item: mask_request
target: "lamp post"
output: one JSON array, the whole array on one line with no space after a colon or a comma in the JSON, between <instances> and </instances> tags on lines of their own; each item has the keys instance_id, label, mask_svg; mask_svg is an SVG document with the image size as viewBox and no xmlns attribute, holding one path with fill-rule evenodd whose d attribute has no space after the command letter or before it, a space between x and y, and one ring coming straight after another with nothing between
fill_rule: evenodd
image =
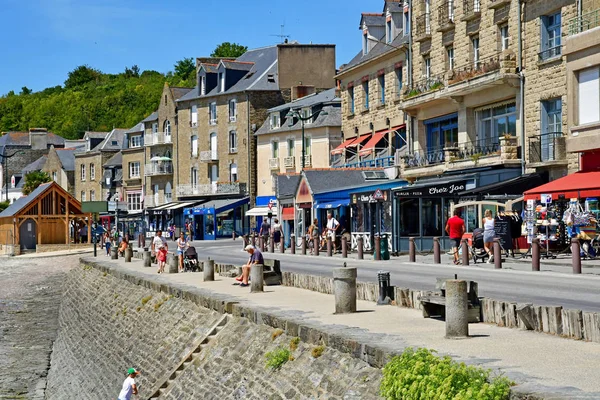
<instances>
[{"instance_id":1,"label":"lamp post","mask_svg":"<svg viewBox=\"0 0 600 400\"><path fill-rule=\"evenodd\" d=\"M288 118L292 118L287 126L291 126L290 127L294 125L293 118L298 118L301 123L301 129L302 151L301 170L304 170L305 166L306 149L305 148L305 121L312 120L315 116L322 115L328 115L328 113L322 109L318 110L311 115L306 117L302 117L302 115L296 110L290 109L286 116Z\"/></svg>"},{"instance_id":2,"label":"lamp post","mask_svg":"<svg viewBox=\"0 0 600 400\"><path fill-rule=\"evenodd\" d=\"M12 157L20 153L20 151L17 151L9 156L0 154L0 157L2 157L3 167L3 172L5 184L5 200L8 201L8 178L7 163L7 159Z\"/></svg>"}]
</instances>

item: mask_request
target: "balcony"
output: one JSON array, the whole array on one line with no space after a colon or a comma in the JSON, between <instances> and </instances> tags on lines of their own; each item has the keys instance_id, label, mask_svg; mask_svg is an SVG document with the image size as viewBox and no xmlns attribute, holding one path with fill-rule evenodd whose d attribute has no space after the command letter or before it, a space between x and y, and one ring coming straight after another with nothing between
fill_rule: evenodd
<instances>
[{"instance_id":1,"label":"balcony","mask_svg":"<svg viewBox=\"0 0 600 400\"><path fill-rule=\"evenodd\" d=\"M284 157L284 167L287 169L294 169L295 167L295 157L293 156L287 156L289 157Z\"/></svg>"},{"instance_id":2,"label":"balcony","mask_svg":"<svg viewBox=\"0 0 600 400\"><path fill-rule=\"evenodd\" d=\"M279 158L270 158L269 161L269 169L273 170L274 169L279 169Z\"/></svg>"},{"instance_id":3,"label":"balcony","mask_svg":"<svg viewBox=\"0 0 600 400\"><path fill-rule=\"evenodd\" d=\"M488 0L488 7L491 9L498 9L510 4L512 0Z\"/></svg>"},{"instance_id":4,"label":"balcony","mask_svg":"<svg viewBox=\"0 0 600 400\"><path fill-rule=\"evenodd\" d=\"M226 183L220 183L198 184L194 185L190 184L177 185L177 193L178 197L198 196L219 195L243 195L247 191L245 183L228 182Z\"/></svg>"},{"instance_id":5,"label":"balcony","mask_svg":"<svg viewBox=\"0 0 600 400\"><path fill-rule=\"evenodd\" d=\"M217 125L218 121L218 119L216 118L212 118L210 119L209 120L209 125Z\"/></svg>"},{"instance_id":6,"label":"balcony","mask_svg":"<svg viewBox=\"0 0 600 400\"><path fill-rule=\"evenodd\" d=\"M454 29L455 26L454 21L454 0L450 0L443 3L438 8L438 27L437 32L446 32Z\"/></svg>"},{"instance_id":7,"label":"balcony","mask_svg":"<svg viewBox=\"0 0 600 400\"><path fill-rule=\"evenodd\" d=\"M481 12L481 0L463 0L463 16L460 21L471 21L480 18Z\"/></svg>"},{"instance_id":8,"label":"balcony","mask_svg":"<svg viewBox=\"0 0 600 400\"><path fill-rule=\"evenodd\" d=\"M312 165L312 156L310 155L305 155L304 158L304 166L307 167L311 167Z\"/></svg>"},{"instance_id":9,"label":"balcony","mask_svg":"<svg viewBox=\"0 0 600 400\"><path fill-rule=\"evenodd\" d=\"M230 115L229 118L229 122L233 123L236 122L237 118L236 115Z\"/></svg>"},{"instance_id":10,"label":"balcony","mask_svg":"<svg viewBox=\"0 0 600 400\"><path fill-rule=\"evenodd\" d=\"M153 132L155 133L144 134L144 146L151 146L164 144L168 144L172 143L172 134L165 132Z\"/></svg>"},{"instance_id":11,"label":"balcony","mask_svg":"<svg viewBox=\"0 0 600 400\"><path fill-rule=\"evenodd\" d=\"M150 176L169 175L173 173L173 166L171 161L160 161L158 162L154 162L147 164L145 164L144 173L145 176Z\"/></svg>"},{"instance_id":12,"label":"balcony","mask_svg":"<svg viewBox=\"0 0 600 400\"><path fill-rule=\"evenodd\" d=\"M200 161L203 162L211 162L218 161L218 154L216 150L209 150L207 151L201 151L200 154Z\"/></svg>"},{"instance_id":13,"label":"balcony","mask_svg":"<svg viewBox=\"0 0 600 400\"><path fill-rule=\"evenodd\" d=\"M583 32L600 26L600 10L595 10L588 13L584 14L580 17L572 18L574 19L569 20L569 35L576 35Z\"/></svg>"},{"instance_id":14,"label":"balcony","mask_svg":"<svg viewBox=\"0 0 600 400\"><path fill-rule=\"evenodd\" d=\"M566 139L561 132L553 132L534 136L528 138L529 143L529 164L533 166L545 166L555 164L563 165L567 163L566 158Z\"/></svg>"},{"instance_id":15,"label":"balcony","mask_svg":"<svg viewBox=\"0 0 600 400\"><path fill-rule=\"evenodd\" d=\"M563 46L559 45L554 47L543 50L542 51L538 53L538 62L544 62L550 60L556 59L560 57L562 53L562 47Z\"/></svg>"},{"instance_id":16,"label":"balcony","mask_svg":"<svg viewBox=\"0 0 600 400\"><path fill-rule=\"evenodd\" d=\"M415 41L419 42L427 40L431 38L431 26L430 15L431 14L427 13L417 17L415 20L416 25L415 26Z\"/></svg>"}]
</instances>

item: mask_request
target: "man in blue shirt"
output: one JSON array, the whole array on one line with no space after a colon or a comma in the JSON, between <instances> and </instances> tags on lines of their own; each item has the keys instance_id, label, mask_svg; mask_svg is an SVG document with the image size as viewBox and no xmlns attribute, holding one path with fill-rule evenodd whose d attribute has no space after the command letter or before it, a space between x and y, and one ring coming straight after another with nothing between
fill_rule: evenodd
<instances>
[{"instance_id":1,"label":"man in blue shirt","mask_svg":"<svg viewBox=\"0 0 600 400\"><path fill-rule=\"evenodd\" d=\"M248 262L242 268L242 275L236 278L236 280L241 282L240 286L245 287L249 286L248 281L249 276L251 267L253 264L257 264L264 265L264 259L262 253L252 245L248 245L245 249L250 255Z\"/></svg>"}]
</instances>

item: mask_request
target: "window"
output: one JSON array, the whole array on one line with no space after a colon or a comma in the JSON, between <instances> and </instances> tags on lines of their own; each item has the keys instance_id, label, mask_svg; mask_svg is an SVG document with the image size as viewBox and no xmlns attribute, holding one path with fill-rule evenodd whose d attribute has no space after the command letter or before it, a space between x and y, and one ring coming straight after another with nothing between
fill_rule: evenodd
<instances>
[{"instance_id":1,"label":"window","mask_svg":"<svg viewBox=\"0 0 600 400\"><path fill-rule=\"evenodd\" d=\"M480 144L484 145L488 144L498 144L500 136L508 135L512 136L516 136L516 121L517 115L515 103L509 104L486 109L477 112L478 128L477 136Z\"/></svg>"},{"instance_id":2,"label":"window","mask_svg":"<svg viewBox=\"0 0 600 400\"><path fill-rule=\"evenodd\" d=\"M128 211L142 211L141 192L128 192L127 195L127 199Z\"/></svg>"},{"instance_id":3,"label":"window","mask_svg":"<svg viewBox=\"0 0 600 400\"><path fill-rule=\"evenodd\" d=\"M271 144L272 156L271 158L275 159L279 157L279 151L278 144L280 144L276 141L273 141Z\"/></svg>"},{"instance_id":4,"label":"window","mask_svg":"<svg viewBox=\"0 0 600 400\"><path fill-rule=\"evenodd\" d=\"M423 61L424 59L424 76L426 79L430 79L431 77L431 60L429 55L425 56L424 55Z\"/></svg>"},{"instance_id":5,"label":"window","mask_svg":"<svg viewBox=\"0 0 600 400\"><path fill-rule=\"evenodd\" d=\"M217 122L217 106L216 102L213 102L209 104L209 121L210 125L215 125Z\"/></svg>"},{"instance_id":6,"label":"window","mask_svg":"<svg viewBox=\"0 0 600 400\"><path fill-rule=\"evenodd\" d=\"M390 43L392 42L393 38L393 34L392 21L390 16L386 23L386 32L387 42Z\"/></svg>"},{"instance_id":7,"label":"window","mask_svg":"<svg viewBox=\"0 0 600 400\"><path fill-rule=\"evenodd\" d=\"M399 224L399 234L402 236L420 236L420 218L419 198L411 198L407 199L401 198L398 202L398 206L400 210L398 222Z\"/></svg>"},{"instance_id":8,"label":"window","mask_svg":"<svg viewBox=\"0 0 600 400\"><path fill-rule=\"evenodd\" d=\"M191 178L190 181L191 181L192 187L196 187L198 184L198 172L197 168L191 168L190 173L191 173L190 178Z\"/></svg>"},{"instance_id":9,"label":"window","mask_svg":"<svg viewBox=\"0 0 600 400\"><path fill-rule=\"evenodd\" d=\"M381 75L378 77L380 92L380 103L381 105L385 104L385 75Z\"/></svg>"},{"instance_id":10,"label":"window","mask_svg":"<svg viewBox=\"0 0 600 400\"><path fill-rule=\"evenodd\" d=\"M305 154L306 156L310 156L311 154L311 137L305 137Z\"/></svg>"},{"instance_id":11,"label":"window","mask_svg":"<svg viewBox=\"0 0 600 400\"><path fill-rule=\"evenodd\" d=\"M233 130L229 132L229 153L237 153L237 132L234 130Z\"/></svg>"},{"instance_id":12,"label":"window","mask_svg":"<svg viewBox=\"0 0 600 400\"><path fill-rule=\"evenodd\" d=\"M578 77L578 125L582 125L596 122L600 122L600 68L594 67L595 68L586 69L579 72Z\"/></svg>"},{"instance_id":13,"label":"window","mask_svg":"<svg viewBox=\"0 0 600 400\"><path fill-rule=\"evenodd\" d=\"M410 34L410 15L408 11L407 11L403 13L404 20L403 18L404 32L404 34L405 36Z\"/></svg>"},{"instance_id":14,"label":"window","mask_svg":"<svg viewBox=\"0 0 600 400\"><path fill-rule=\"evenodd\" d=\"M164 95L164 103L166 106L167 102L167 95Z\"/></svg>"},{"instance_id":15,"label":"window","mask_svg":"<svg viewBox=\"0 0 600 400\"><path fill-rule=\"evenodd\" d=\"M171 125L169 120L166 120L163 125L163 129L165 137L165 141L166 140L168 139L166 138L171 136Z\"/></svg>"},{"instance_id":16,"label":"window","mask_svg":"<svg viewBox=\"0 0 600 400\"><path fill-rule=\"evenodd\" d=\"M472 57L473 65L474 69L478 69L480 65L479 66L480 60L479 37L478 36L471 38Z\"/></svg>"},{"instance_id":17,"label":"window","mask_svg":"<svg viewBox=\"0 0 600 400\"><path fill-rule=\"evenodd\" d=\"M561 55L561 15L559 11L558 13L541 17L541 51L539 55L541 60L546 60Z\"/></svg>"},{"instance_id":18,"label":"window","mask_svg":"<svg viewBox=\"0 0 600 400\"><path fill-rule=\"evenodd\" d=\"M560 98L540 102L541 103L541 135L540 139L541 149L541 162L556 160L557 158L555 142L557 138L562 136L562 102Z\"/></svg>"},{"instance_id":19,"label":"window","mask_svg":"<svg viewBox=\"0 0 600 400\"><path fill-rule=\"evenodd\" d=\"M237 182L238 180L237 164L236 163L232 163L231 165L230 163L230 182Z\"/></svg>"},{"instance_id":20,"label":"window","mask_svg":"<svg viewBox=\"0 0 600 400\"><path fill-rule=\"evenodd\" d=\"M130 162L129 165L129 177L132 178L139 178L140 176L140 162Z\"/></svg>"},{"instance_id":21,"label":"window","mask_svg":"<svg viewBox=\"0 0 600 400\"><path fill-rule=\"evenodd\" d=\"M402 92L403 82L403 74L402 67L400 66L395 69L396 82L397 90L397 94L398 98L400 96Z\"/></svg>"},{"instance_id":22,"label":"window","mask_svg":"<svg viewBox=\"0 0 600 400\"><path fill-rule=\"evenodd\" d=\"M234 122L236 121L237 113L237 103L235 99L233 99L229 101L229 120L230 122Z\"/></svg>"},{"instance_id":23,"label":"window","mask_svg":"<svg viewBox=\"0 0 600 400\"><path fill-rule=\"evenodd\" d=\"M191 112L191 125L192 127L196 127L198 122L197 106L196 105L192 105L190 112Z\"/></svg>"},{"instance_id":24,"label":"window","mask_svg":"<svg viewBox=\"0 0 600 400\"><path fill-rule=\"evenodd\" d=\"M363 55L367 55L368 53L368 31L365 29L363 32Z\"/></svg>"},{"instance_id":25,"label":"window","mask_svg":"<svg viewBox=\"0 0 600 400\"><path fill-rule=\"evenodd\" d=\"M85 181L86 179L86 168L85 164L82 164L80 168L81 172L81 181Z\"/></svg>"},{"instance_id":26,"label":"window","mask_svg":"<svg viewBox=\"0 0 600 400\"><path fill-rule=\"evenodd\" d=\"M197 135L193 135L191 138L191 153L192 157L197 157L198 155L198 139Z\"/></svg>"},{"instance_id":27,"label":"window","mask_svg":"<svg viewBox=\"0 0 600 400\"><path fill-rule=\"evenodd\" d=\"M219 72L218 76L219 86L219 92L224 92L225 90L225 73L223 72Z\"/></svg>"},{"instance_id":28,"label":"window","mask_svg":"<svg viewBox=\"0 0 600 400\"><path fill-rule=\"evenodd\" d=\"M364 81L362 85L363 91L363 102L364 110L368 110L369 108L369 83L367 80L365 83Z\"/></svg>"},{"instance_id":29,"label":"window","mask_svg":"<svg viewBox=\"0 0 600 400\"><path fill-rule=\"evenodd\" d=\"M500 35L500 49L503 50L507 50L509 46L509 36L508 25L504 25L499 28Z\"/></svg>"},{"instance_id":30,"label":"window","mask_svg":"<svg viewBox=\"0 0 600 400\"><path fill-rule=\"evenodd\" d=\"M287 153L288 157L294 157L295 149L295 139L288 139L287 142Z\"/></svg>"},{"instance_id":31,"label":"window","mask_svg":"<svg viewBox=\"0 0 600 400\"><path fill-rule=\"evenodd\" d=\"M203 97L206 93L206 77L204 74L201 78L201 82L200 93Z\"/></svg>"},{"instance_id":32,"label":"window","mask_svg":"<svg viewBox=\"0 0 600 400\"><path fill-rule=\"evenodd\" d=\"M440 198L435 199L431 198L423 198L421 208L422 213L421 214L422 236L441 236L443 231L442 222L442 199Z\"/></svg>"},{"instance_id":33,"label":"window","mask_svg":"<svg viewBox=\"0 0 600 400\"><path fill-rule=\"evenodd\" d=\"M53 181L55 181L56 183L57 179L57 173L56 171L52 171L52 177Z\"/></svg>"},{"instance_id":34,"label":"window","mask_svg":"<svg viewBox=\"0 0 600 400\"><path fill-rule=\"evenodd\" d=\"M90 180L95 180L95 164L91 163L90 164Z\"/></svg>"},{"instance_id":35,"label":"window","mask_svg":"<svg viewBox=\"0 0 600 400\"><path fill-rule=\"evenodd\" d=\"M280 127L280 114L278 113L273 113L272 115L271 113L270 123L270 127L271 129L275 129Z\"/></svg>"},{"instance_id":36,"label":"window","mask_svg":"<svg viewBox=\"0 0 600 400\"><path fill-rule=\"evenodd\" d=\"M152 123L152 133L157 133L158 131L158 123Z\"/></svg>"},{"instance_id":37,"label":"window","mask_svg":"<svg viewBox=\"0 0 600 400\"><path fill-rule=\"evenodd\" d=\"M95 190L90 190L90 201L95 201Z\"/></svg>"},{"instance_id":38,"label":"window","mask_svg":"<svg viewBox=\"0 0 600 400\"><path fill-rule=\"evenodd\" d=\"M165 200L166 203L170 203L172 200L172 187L170 182L167 182L165 186L164 194Z\"/></svg>"},{"instance_id":39,"label":"window","mask_svg":"<svg viewBox=\"0 0 600 400\"><path fill-rule=\"evenodd\" d=\"M354 92L354 88L353 86L348 88L349 106L349 110L350 114L354 114L355 110L355 101Z\"/></svg>"},{"instance_id":40,"label":"window","mask_svg":"<svg viewBox=\"0 0 600 400\"><path fill-rule=\"evenodd\" d=\"M137 148L142 146L142 136L140 135L134 135L136 136L131 136L130 141L130 148Z\"/></svg>"},{"instance_id":41,"label":"window","mask_svg":"<svg viewBox=\"0 0 600 400\"><path fill-rule=\"evenodd\" d=\"M446 62L447 70L449 70L449 71L453 70L455 66L454 61L454 48L451 46L450 46L446 48Z\"/></svg>"},{"instance_id":42,"label":"window","mask_svg":"<svg viewBox=\"0 0 600 400\"><path fill-rule=\"evenodd\" d=\"M86 193L85 191L81 191L81 200L82 202L86 201Z\"/></svg>"}]
</instances>

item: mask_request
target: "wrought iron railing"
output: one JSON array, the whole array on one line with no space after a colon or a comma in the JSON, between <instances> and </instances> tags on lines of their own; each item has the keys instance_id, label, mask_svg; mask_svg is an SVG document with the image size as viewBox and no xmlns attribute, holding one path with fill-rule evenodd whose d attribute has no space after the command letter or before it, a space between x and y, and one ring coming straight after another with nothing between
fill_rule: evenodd
<instances>
[{"instance_id":1,"label":"wrought iron railing","mask_svg":"<svg viewBox=\"0 0 600 400\"><path fill-rule=\"evenodd\" d=\"M426 13L415 18L416 25L415 28L415 34L417 38L421 38L431 34L430 13Z\"/></svg>"},{"instance_id":2,"label":"wrought iron railing","mask_svg":"<svg viewBox=\"0 0 600 400\"><path fill-rule=\"evenodd\" d=\"M498 139L483 139L479 140L459 143L456 146L455 156L457 160L461 160L474 159L483 156L495 155L500 153L500 144Z\"/></svg>"},{"instance_id":3,"label":"wrought iron railing","mask_svg":"<svg viewBox=\"0 0 600 400\"><path fill-rule=\"evenodd\" d=\"M454 0L449 0L442 3L438 8L438 23L439 27L443 27L454 23Z\"/></svg>"},{"instance_id":4,"label":"wrought iron railing","mask_svg":"<svg viewBox=\"0 0 600 400\"><path fill-rule=\"evenodd\" d=\"M404 162L406 167L409 168L421 167L431 165L443 163L445 160L444 147L435 147L422 151L415 151L411 154L404 157Z\"/></svg>"},{"instance_id":5,"label":"wrought iron railing","mask_svg":"<svg viewBox=\"0 0 600 400\"><path fill-rule=\"evenodd\" d=\"M450 85L466 80L474 78L480 75L499 70L501 66L500 57L500 53L494 53L492 55L472 61L466 64L455 66L448 75L448 85Z\"/></svg>"},{"instance_id":6,"label":"wrought iron railing","mask_svg":"<svg viewBox=\"0 0 600 400\"><path fill-rule=\"evenodd\" d=\"M543 50L538 53L539 59L540 61L544 61L552 58L560 56L562 53L562 49L561 45L559 45Z\"/></svg>"},{"instance_id":7,"label":"wrought iron railing","mask_svg":"<svg viewBox=\"0 0 600 400\"><path fill-rule=\"evenodd\" d=\"M480 15L481 9L481 0L463 0L463 9L464 17L466 18L470 18L475 17Z\"/></svg>"},{"instance_id":8,"label":"wrought iron railing","mask_svg":"<svg viewBox=\"0 0 600 400\"><path fill-rule=\"evenodd\" d=\"M565 138L562 132L552 132L530 137L529 138L529 163L537 163L563 160L565 157Z\"/></svg>"},{"instance_id":9,"label":"wrought iron railing","mask_svg":"<svg viewBox=\"0 0 600 400\"><path fill-rule=\"evenodd\" d=\"M147 176L165 175L173 173L173 167L172 162L168 161L162 161L160 162L153 162L145 165L144 170L144 175Z\"/></svg>"},{"instance_id":10,"label":"wrought iron railing","mask_svg":"<svg viewBox=\"0 0 600 400\"><path fill-rule=\"evenodd\" d=\"M214 194L244 194L246 191L246 183L228 182L226 183L192 184L181 184L177 186L177 194L182 197L189 196L216 195Z\"/></svg>"},{"instance_id":11,"label":"wrought iron railing","mask_svg":"<svg viewBox=\"0 0 600 400\"><path fill-rule=\"evenodd\" d=\"M569 35L575 35L594 28L600 26L600 9L599 9L586 13L581 16L569 20Z\"/></svg>"}]
</instances>

